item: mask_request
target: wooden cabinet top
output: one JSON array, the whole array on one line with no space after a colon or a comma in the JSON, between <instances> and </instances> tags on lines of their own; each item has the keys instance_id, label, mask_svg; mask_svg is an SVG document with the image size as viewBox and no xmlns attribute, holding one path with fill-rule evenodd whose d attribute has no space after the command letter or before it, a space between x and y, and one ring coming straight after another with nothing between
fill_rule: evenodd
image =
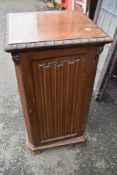
<instances>
[{"instance_id":1,"label":"wooden cabinet top","mask_svg":"<svg viewBox=\"0 0 117 175\"><path fill-rule=\"evenodd\" d=\"M10 51L34 48L39 48L48 47L76 45L91 44L103 44L111 42L111 38L109 37L87 17L81 12L75 11L44 11L42 12L38 12L18 13L14 13L8 14L7 21L6 35L5 48L6 51Z\"/></svg>"}]
</instances>

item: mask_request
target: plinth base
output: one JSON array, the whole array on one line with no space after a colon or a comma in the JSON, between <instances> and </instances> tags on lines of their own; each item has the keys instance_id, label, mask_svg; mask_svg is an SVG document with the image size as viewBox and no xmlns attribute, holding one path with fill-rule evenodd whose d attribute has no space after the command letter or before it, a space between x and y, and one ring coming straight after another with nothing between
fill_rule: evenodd
<instances>
[{"instance_id":1,"label":"plinth base","mask_svg":"<svg viewBox=\"0 0 117 175\"><path fill-rule=\"evenodd\" d=\"M29 142L28 137L26 140L26 144L30 151L36 154L36 153L40 153L42 151L47 149L59 147L63 146L72 145L76 145L81 143L85 141L85 136L80 136L82 137L79 137L67 140L61 141L55 142L57 143L53 143L46 145L41 145L37 147L36 147Z\"/></svg>"}]
</instances>

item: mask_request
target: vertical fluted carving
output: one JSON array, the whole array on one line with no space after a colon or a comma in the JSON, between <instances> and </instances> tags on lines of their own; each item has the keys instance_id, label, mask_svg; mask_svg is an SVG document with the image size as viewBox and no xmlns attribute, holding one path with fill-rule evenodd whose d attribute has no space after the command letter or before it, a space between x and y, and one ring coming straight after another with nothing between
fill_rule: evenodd
<instances>
[{"instance_id":1,"label":"vertical fluted carving","mask_svg":"<svg viewBox=\"0 0 117 175\"><path fill-rule=\"evenodd\" d=\"M78 93L82 93L82 88L80 84L78 83L81 81L86 81L84 80L83 79L83 75L80 75L80 70L84 64L84 58L81 55L77 56L72 56L66 59L67 58L60 58L56 60L58 61L50 61L46 63L43 64L42 60L38 64L38 79L36 83L39 87L38 89L40 96L38 97L39 101L39 105L38 107L40 111L39 115L41 115L41 131L40 129L41 136L41 140L42 142L52 140L57 137L64 136L69 137L70 133L75 136L76 133L77 135L77 124L76 122L79 115L78 112L79 112L79 108L77 104L79 103L81 99L79 99L80 94Z\"/></svg>"}]
</instances>

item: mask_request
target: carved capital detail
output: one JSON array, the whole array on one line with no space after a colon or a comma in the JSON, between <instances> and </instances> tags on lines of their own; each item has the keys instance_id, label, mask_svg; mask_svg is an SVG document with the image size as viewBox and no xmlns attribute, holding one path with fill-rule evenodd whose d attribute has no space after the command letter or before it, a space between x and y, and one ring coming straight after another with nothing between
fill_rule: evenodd
<instances>
[{"instance_id":1,"label":"carved capital detail","mask_svg":"<svg viewBox=\"0 0 117 175\"><path fill-rule=\"evenodd\" d=\"M14 62L14 63L18 65L20 62L20 57L19 53L12 53L12 59Z\"/></svg>"},{"instance_id":2,"label":"carved capital detail","mask_svg":"<svg viewBox=\"0 0 117 175\"><path fill-rule=\"evenodd\" d=\"M99 56L103 50L103 46L98 46L96 49L96 55Z\"/></svg>"}]
</instances>

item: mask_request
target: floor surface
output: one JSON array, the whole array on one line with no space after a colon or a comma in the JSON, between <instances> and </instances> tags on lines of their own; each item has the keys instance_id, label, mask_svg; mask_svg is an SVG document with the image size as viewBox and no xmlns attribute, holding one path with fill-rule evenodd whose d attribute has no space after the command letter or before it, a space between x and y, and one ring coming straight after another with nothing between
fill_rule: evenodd
<instances>
[{"instance_id":1,"label":"floor surface","mask_svg":"<svg viewBox=\"0 0 117 175\"><path fill-rule=\"evenodd\" d=\"M40 155L32 155L28 150L25 144L25 136L23 120L23 115L19 97L18 92L17 85L13 63L10 54L4 52L4 42L5 20L5 15L10 12L29 11L49 10L45 2L38 0L0 0L0 175L117 175L117 106L113 105L110 99L106 98L106 103L101 104L97 103L92 99L86 132L87 142L81 145L77 148L72 146L64 147L59 149L55 149L42 152Z\"/></svg>"}]
</instances>

